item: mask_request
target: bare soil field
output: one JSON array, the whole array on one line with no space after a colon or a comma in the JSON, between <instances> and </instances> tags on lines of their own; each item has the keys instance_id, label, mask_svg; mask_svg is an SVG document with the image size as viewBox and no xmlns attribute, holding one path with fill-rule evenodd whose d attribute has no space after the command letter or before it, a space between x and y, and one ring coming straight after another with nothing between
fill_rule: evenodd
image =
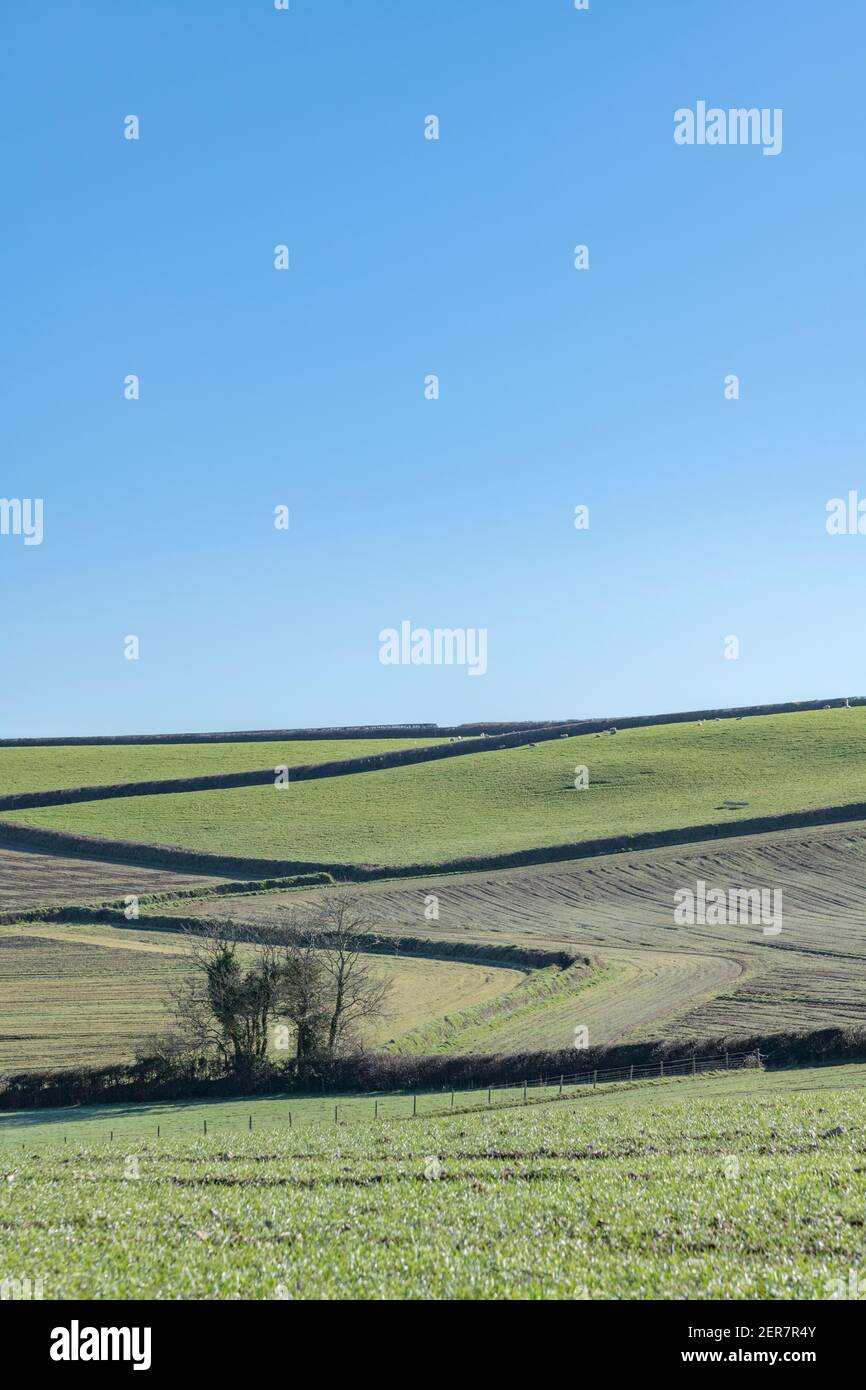
<instances>
[{"instance_id":1,"label":"bare soil field","mask_svg":"<svg viewBox=\"0 0 866 1390\"><path fill-rule=\"evenodd\" d=\"M854 825L740 838L674 850L662 849L549 866L364 885L359 891L371 896L381 911L381 930L470 941L563 946L593 954L617 968L613 976L582 994L576 1014L574 1001L564 1006L568 1018L556 1019L554 1009L534 1025L534 1045L548 1045L547 1024L559 1045L568 1026L587 1024L593 1043L638 1036L689 1036L862 1024L866 1010L866 825ZM759 925L674 925L674 893L699 881L721 889L767 887L781 892L782 928L778 935L764 935ZM286 908L312 892L220 899L220 914L260 921L286 921ZM424 918L430 894L438 899L438 920ZM495 1045L518 1046L518 1038L504 1033ZM208 916L207 903L196 903L189 910Z\"/></svg>"},{"instance_id":2,"label":"bare soil field","mask_svg":"<svg viewBox=\"0 0 866 1390\"><path fill-rule=\"evenodd\" d=\"M70 858L46 853L0 849L0 913L32 907L121 899L129 894L139 895L219 884L224 880L210 876L109 863L97 860Z\"/></svg>"}]
</instances>

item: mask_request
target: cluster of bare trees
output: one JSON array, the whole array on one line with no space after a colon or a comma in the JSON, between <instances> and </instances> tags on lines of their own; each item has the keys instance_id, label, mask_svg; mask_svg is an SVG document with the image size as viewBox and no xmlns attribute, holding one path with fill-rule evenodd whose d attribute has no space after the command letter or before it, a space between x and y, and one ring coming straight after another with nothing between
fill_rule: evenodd
<instances>
[{"instance_id":1,"label":"cluster of bare trees","mask_svg":"<svg viewBox=\"0 0 866 1390\"><path fill-rule=\"evenodd\" d=\"M227 1071L250 1076L266 1065L271 1054L293 1051L300 1074L309 1069L317 1057L333 1056L363 1041L365 1028L386 1015L390 984L375 967L368 953L373 923L365 899L342 890L323 898L313 905L289 910L286 924L269 930L248 923L204 923L200 931L187 933L190 967L172 994L173 1027L158 1043L161 1055L193 1054L217 1060Z\"/></svg>"}]
</instances>

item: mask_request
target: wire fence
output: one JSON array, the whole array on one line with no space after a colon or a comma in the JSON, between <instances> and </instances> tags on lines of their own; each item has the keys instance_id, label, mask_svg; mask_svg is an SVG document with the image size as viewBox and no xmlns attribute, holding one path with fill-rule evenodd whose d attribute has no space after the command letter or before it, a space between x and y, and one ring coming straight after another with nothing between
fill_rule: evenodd
<instances>
[{"instance_id":1,"label":"wire fence","mask_svg":"<svg viewBox=\"0 0 866 1390\"><path fill-rule=\"evenodd\" d=\"M597 1088L599 1084L605 1085L723 1072L748 1068L761 1069L768 1057L759 1051L738 1053L727 1052L710 1057L698 1057L694 1055L674 1060L666 1060L645 1064L631 1064L613 1068L594 1068L572 1073L526 1079L522 1082L503 1082L462 1091L451 1091L451 1103L448 1109L453 1108L455 1095L474 1097L486 1093L488 1107L493 1107L493 1096L506 1093L521 1096L524 1102L528 1102L530 1092L553 1091L560 1095L579 1087ZM413 1115L418 1113L417 1096L413 1095ZM424 1109L424 1115L432 1113L429 1109Z\"/></svg>"},{"instance_id":2,"label":"wire fence","mask_svg":"<svg viewBox=\"0 0 866 1390\"><path fill-rule=\"evenodd\" d=\"M27 1125L13 1125L0 1137L25 1147L38 1137L27 1130L39 1130L38 1140L68 1143L67 1126L72 1130L74 1140L136 1140L235 1134L242 1130L289 1130L314 1124L339 1124L440 1117L470 1110L502 1109L570 1097L596 1087L702 1075L718 1075L749 1068L762 1069L767 1055L756 1052L724 1053L709 1057L690 1057L609 1068L589 1068L576 1072L432 1092L389 1092L346 1097L336 1101L325 1098L263 1098L255 1112L244 1101L219 1104L160 1107L148 1124L145 1115L126 1112L113 1119L98 1112L87 1116L40 1120L36 1111Z\"/></svg>"},{"instance_id":3,"label":"wire fence","mask_svg":"<svg viewBox=\"0 0 866 1390\"><path fill-rule=\"evenodd\" d=\"M650 1079L724 1071L748 1067L761 1068L766 1060L766 1055L756 1051L742 1053L725 1053L710 1057L698 1057L694 1054L684 1058L638 1065L629 1065L616 1068L592 1069L553 1078L549 1076L524 1081L522 1089L544 1088L581 1085L592 1085ZM505 1088L514 1089L513 1083L501 1083L488 1088L488 1093Z\"/></svg>"}]
</instances>

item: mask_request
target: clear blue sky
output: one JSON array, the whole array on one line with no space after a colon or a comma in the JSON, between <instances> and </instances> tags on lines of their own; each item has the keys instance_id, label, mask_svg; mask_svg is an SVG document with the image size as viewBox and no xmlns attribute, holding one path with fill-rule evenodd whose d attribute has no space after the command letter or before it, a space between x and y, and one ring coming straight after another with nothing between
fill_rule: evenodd
<instances>
[{"instance_id":1,"label":"clear blue sky","mask_svg":"<svg viewBox=\"0 0 866 1390\"><path fill-rule=\"evenodd\" d=\"M0 497L45 499L43 545L0 535L3 635L0 731L4 736L604 715L864 692L866 536L827 536L825 502L866 486L863 70L866 12L858 0L593 0L585 13L566 0L293 0L287 14L267 0L45 0L3 9L0 102L4 149ZM378 632L406 618L416 625L488 629L488 672L380 665ZM679 147L673 139L675 109L709 105L783 108L783 153L770 158L754 147ZM576 243L590 246L590 271L572 268ZM275 244L290 246L291 270L273 269ZM123 379L140 374L141 400L124 400ZM290 531L274 530L273 507L291 507ZM441 399L424 400L426 374L441 376ZM122 138L126 115L140 116L140 141ZM741 377L741 399L724 400L726 374ZM590 506L590 530L573 529L575 505ZM140 660L124 660L125 635L140 637ZM423 139L428 114L441 119L439 142ZM723 658L727 634L741 639L740 660Z\"/></svg>"}]
</instances>

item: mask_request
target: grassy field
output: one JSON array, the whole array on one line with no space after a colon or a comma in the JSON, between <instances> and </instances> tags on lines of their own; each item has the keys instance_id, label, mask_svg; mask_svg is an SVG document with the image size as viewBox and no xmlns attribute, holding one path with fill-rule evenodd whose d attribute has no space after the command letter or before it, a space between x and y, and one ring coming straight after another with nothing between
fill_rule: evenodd
<instances>
[{"instance_id":1,"label":"grassy field","mask_svg":"<svg viewBox=\"0 0 866 1390\"><path fill-rule=\"evenodd\" d=\"M0 794L218 774L276 767L316 764L441 743L443 738L397 739L332 739L276 742L98 745L43 747L0 747Z\"/></svg>"},{"instance_id":2,"label":"grassy field","mask_svg":"<svg viewBox=\"0 0 866 1390\"><path fill-rule=\"evenodd\" d=\"M558 1101L436 1117L370 1119L370 1098L352 1098L358 1118L327 1122L319 1102L292 1101L293 1127L288 1129L286 1100L209 1107L209 1137L195 1136L203 1107L140 1107L134 1123L117 1110L67 1123L62 1116L3 1120L0 1132L0 1278L42 1278L45 1298L381 1299L822 1298L866 1263L864 1135L866 1131L866 1066L763 1075L752 1073L581 1092ZM165 1127L155 1138L157 1112ZM253 1132L242 1126L254 1112Z\"/></svg>"},{"instance_id":3,"label":"grassy field","mask_svg":"<svg viewBox=\"0 0 866 1390\"><path fill-rule=\"evenodd\" d=\"M742 819L866 799L866 708L629 729L612 736L586 736L316 783L117 799L17 812L5 818L78 833L251 856L347 863L440 863L459 856L503 852L607 836ZM574 777L576 766L589 768L589 788L575 791ZM749 803L733 810L723 807L727 800Z\"/></svg>"},{"instance_id":4,"label":"grassy field","mask_svg":"<svg viewBox=\"0 0 866 1390\"><path fill-rule=\"evenodd\" d=\"M131 1061L136 1049L166 1025L169 989L185 967L182 938L172 933L101 926L52 926L0 927L0 1068L11 1070ZM399 957L376 957L373 969L392 984L387 1016L367 1036L372 1044L382 1044L424 1027L441 1016L483 1006L520 986L526 977L520 971L488 965Z\"/></svg>"}]
</instances>

